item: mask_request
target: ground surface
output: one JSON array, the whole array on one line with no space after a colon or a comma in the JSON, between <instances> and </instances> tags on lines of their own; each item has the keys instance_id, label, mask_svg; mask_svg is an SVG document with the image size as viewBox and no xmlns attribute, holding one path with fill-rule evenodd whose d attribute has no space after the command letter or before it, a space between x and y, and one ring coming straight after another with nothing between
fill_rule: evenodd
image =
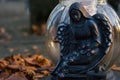
<instances>
[{"instance_id":1,"label":"ground surface","mask_svg":"<svg viewBox=\"0 0 120 80\"><path fill-rule=\"evenodd\" d=\"M25 6L26 7L24 2L10 2L6 3L0 3L0 58L8 56L14 54L22 53L23 54L32 53L30 54L37 53L41 53L46 56L47 56L45 48L45 43L44 45L45 39L43 36L40 36L32 34L32 35L28 33L29 27L30 29L29 24L29 16L26 11L26 10ZM119 72L114 72L116 73L115 75L119 76L120 74ZM47 80L46 78L45 80Z\"/></svg>"},{"instance_id":2,"label":"ground surface","mask_svg":"<svg viewBox=\"0 0 120 80\"><path fill-rule=\"evenodd\" d=\"M0 55L1 55L0 57L4 57L12 54L19 53L29 52L29 49L31 53L35 53L33 52L34 50L32 49L36 48L39 48L41 52L44 52L43 48L44 46L45 45L40 43L44 43L44 37L42 36L40 36L32 34L32 35L28 33L29 29L30 29L29 24L29 16L26 11L25 4L24 2L9 2L5 3L0 3L0 29L3 28L5 32L6 33L0 33Z\"/></svg>"},{"instance_id":3,"label":"ground surface","mask_svg":"<svg viewBox=\"0 0 120 80\"><path fill-rule=\"evenodd\" d=\"M26 10L26 7L24 2L22 2L18 1L20 2L13 1L15 2L10 2L0 3L0 58L8 56L15 54L19 54L19 53L23 54L27 54L42 53L42 55L48 56L47 55L45 51L45 46L44 42L45 42L44 36L40 36L32 34L29 34L28 32L30 28L29 25L29 16ZM46 80L45 78L44 80Z\"/></svg>"}]
</instances>

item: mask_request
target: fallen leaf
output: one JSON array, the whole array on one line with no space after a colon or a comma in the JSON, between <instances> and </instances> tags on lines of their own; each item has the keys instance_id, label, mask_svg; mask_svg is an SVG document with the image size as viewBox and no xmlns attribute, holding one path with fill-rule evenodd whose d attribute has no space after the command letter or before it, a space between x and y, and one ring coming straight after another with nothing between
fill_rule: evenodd
<instances>
[{"instance_id":1,"label":"fallen leaf","mask_svg":"<svg viewBox=\"0 0 120 80\"><path fill-rule=\"evenodd\" d=\"M14 73L16 74L13 74L8 78L4 80L28 80L23 73Z\"/></svg>"},{"instance_id":2,"label":"fallen leaf","mask_svg":"<svg viewBox=\"0 0 120 80\"><path fill-rule=\"evenodd\" d=\"M33 45L32 48L34 50L38 49L39 48L35 45Z\"/></svg>"},{"instance_id":3,"label":"fallen leaf","mask_svg":"<svg viewBox=\"0 0 120 80\"><path fill-rule=\"evenodd\" d=\"M17 48L8 48L8 49L11 53L19 49Z\"/></svg>"},{"instance_id":4,"label":"fallen leaf","mask_svg":"<svg viewBox=\"0 0 120 80\"><path fill-rule=\"evenodd\" d=\"M31 80L29 79L34 80L38 80L39 78L43 78L48 75L49 75L51 70L53 67L53 66L52 62L43 56L38 54L30 55L22 56L24 55L18 54L17 55L13 55L5 58L0 59L0 70L1 68L0 80Z\"/></svg>"},{"instance_id":5,"label":"fallen leaf","mask_svg":"<svg viewBox=\"0 0 120 80\"><path fill-rule=\"evenodd\" d=\"M120 71L120 67L119 67L114 64L111 69L115 71Z\"/></svg>"},{"instance_id":6,"label":"fallen leaf","mask_svg":"<svg viewBox=\"0 0 120 80\"><path fill-rule=\"evenodd\" d=\"M7 72L3 72L1 73L0 74L0 80L4 80L9 77L9 73Z\"/></svg>"}]
</instances>

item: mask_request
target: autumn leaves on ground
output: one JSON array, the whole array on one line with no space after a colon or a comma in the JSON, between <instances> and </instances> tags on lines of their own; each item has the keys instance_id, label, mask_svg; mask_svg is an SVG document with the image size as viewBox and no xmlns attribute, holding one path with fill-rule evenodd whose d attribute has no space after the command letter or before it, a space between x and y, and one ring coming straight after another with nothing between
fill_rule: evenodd
<instances>
[{"instance_id":1,"label":"autumn leaves on ground","mask_svg":"<svg viewBox=\"0 0 120 80\"><path fill-rule=\"evenodd\" d=\"M26 44L21 44L20 41L17 41L18 46L16 48L14 42L14 37L16 37L15 35L13 38L13 36L7 33L5 28L0 28L0 45L1 43L4 47L6 42L10 44L12 44L8 46L7 44L3 51L5 50L9 50L4 54L7 54L7 56L1 57L0 62L0 80L37 80L45 77L50 75L50 73L54 66L53 66L52 62L48 59L42 55L41 48L40 50L39 45L42 45L40 44L38 44L34 43L34 40L28 40L28 39L24 42L22 43L31 42ZM25 47L21 49L22 51L23 49L22 54L20 50L21 46L21 45ZM2 55L1 51L0 54L1 55ZM36 36L38 35L33 35ZM26 38L28 37L27 35ZM2 47L1 45L0 47ZM30 44L32 45L29 45ZM14 48L13 46L14 45Z\"/></svg>"},{"instance_id":2,"label":"autumn leaves on ground","mask_svg":"<svg viewBox=\"0 0 120 80\"><path fill-rule=\"evenodd\" d=\"M11 35L7 33L5 28L0 28L0 42L1 46L0 47L1 51L0 56L1 54L0 58L1 56L0 63L0 80L36 80L41 79L47 76L49 76L51 71L52 71L53 67L54 67L52 62L42 55L46 55L43 53L45 52L41 50L43 46L42 47L39 45L44 45L44 43L35 42L33 41L37 41L36 40L29 38L28 38L28 35L24 37L26 37L25 39L26 39L25 41L24 38L23 38L19 41L16 39L17 42L15 42L14 37L17 37L12 35ZM32 36L37 36L38 35L34 35ZM3 46L6 46L4 49ZM6 50L6 53L3 51ZM32 38L36 38L34 37L32 37L31 35ZM32 40L29 40L27 39L31 39ZM23 47L22 49L20 48ZM38 37L37 39L39 39ZM29 36L30 37L30 34Z\"/></svg>"},{"instance_id":3,"label":"autumn leaves on ground","mask_svg":"<svg viewBox=\"0 0 120 80\"><path fill-rule=\"evenodd\" d=\"M40 45L44 45L38 42L36 43L33 41L37 41L33 39L29 40L28 35L26 37L25 35L26 39L27 40L24 40L24 43L22 39L25 39L23 37L20 41L20 42L16 39L18 42L15 43L17 44L14 44L15 40L14 41L14 37L18 37L19 36L15 36L8 34L8 33L5 28L0 28L0 44L3 46L0 46L1 47L6 46L6 48L4 49L3 47L3 54L2 53L2 49L0 55L2 55L0 61L0 80L37 80L45 77L50 75L50 73L52 70L54 66L53 66L52 62L45 57L41 55L46 55L44 54L43 54L41 50L39 45ZM8 50L6 54L5 52L4 51L5 50ZM21 45L24 46L21 50ZM7 56L3 56L5 53L6 55ZM44 46L40 47L42 48ZM36 36L38 35L33 35ZM7 43L9 44L4 44ZM37 39L39 39L38 37ZM22 36L22 33L21 34ZM30 35L29 36L30 38Z\"/></svg>"},{"instance_id":4,"label":"autumn leaves on ground","mask_svg":"<svg viewBox=\"0 0 120 80\"><path fill-rule=\"evenodd\" d=\"M53 69L53 65L50 60L46 59L49 57L47 54L45 47L45 40L44 36L42 36L34 34L29 34L29 32L28 32L30 28L29 23L29 16L26 11L25 7L25 3L21 1L22 2L19 2L15 1L17 2L12 2L0 3L0 80L38 80L38 79L42 80L46 80L45 78L50 75L50 71Z\"/></svg>"},{"instance_id":5,"label":"autumn leaves on ground","mask_svg":"<svg viewBox=\"0 0 120 80\"><path fill-rule=\"evenodd\" d=\"M41 78L43 78L49 75L50 71L53 69L53 65L50 60L47 59L41 55L28 55L24 56L26 55L22 56L21 54L17 54L17 55L10 56L2 59L0 59L0 69L1 73L0 76L0 80L37 80Z\"/></svg>"}]
</instances>

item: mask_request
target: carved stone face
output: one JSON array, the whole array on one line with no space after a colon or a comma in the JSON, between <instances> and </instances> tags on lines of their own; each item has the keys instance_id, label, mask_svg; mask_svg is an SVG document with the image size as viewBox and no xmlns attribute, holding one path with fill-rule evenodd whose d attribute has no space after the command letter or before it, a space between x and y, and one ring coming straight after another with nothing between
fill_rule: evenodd
<instances>
[{"instance_id":1,"label":"carved stone face","mask_svg":"<svg viewBox=\"0 0 120 80\"><path fill-rule=\"evenodd\" d=\"M82 14L81 13L79 10L72 9L70 12L70 17L73 22L79 22Z\"/></svg>"},{"instance_id":2,"label":"carved stone face","mask_svg":"<svg viewBox=\"0 0 120 80\"><path fill-rule=\"evenodd\" d=\"M71 21L75 22L79 22L81 18L82 20L83 16L85 18L91 18L91 17L84 6L83 3L80 3L76 2L74 3L70 6L69 13L69 14Z\"/></svg>"}]
</instances>

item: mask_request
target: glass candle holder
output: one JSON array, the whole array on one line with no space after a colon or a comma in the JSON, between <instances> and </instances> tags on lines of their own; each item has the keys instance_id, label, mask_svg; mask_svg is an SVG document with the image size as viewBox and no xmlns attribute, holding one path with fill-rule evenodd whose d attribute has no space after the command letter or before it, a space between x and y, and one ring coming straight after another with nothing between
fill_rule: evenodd
<instances>
[{"instance_id":1,"label":"glass candle holder","mask_svg":"<svg viewBox=\"0 0 120 80\"><path fill-rule=\"evenodd\" d=\"M58 25L62 22L67 23L65 24L69 24L70 22L68 11L70 6L71 6L72 3L77 2L82 2L87 10L91 16L92 16L98 13L104 14L109 20L111 24L112 28L112 32L114 36L112 37L113 39L113 45L111 51L102 59L104 59L102 63L101 61L101 64L105 64L107 69L109 69L111 66L118 58L120 50L119 51L120 45L120 20L118 16L115 11L114 11L110 5L109 6L106 0L59 0L59 4L54 8L49 17L47 23L46 39L46 43L48 54L55 64L58 60L60 55L60 47L59 43L55 42L54 40L56 36L56 33Z\"/></svg>"}]
</instances>

